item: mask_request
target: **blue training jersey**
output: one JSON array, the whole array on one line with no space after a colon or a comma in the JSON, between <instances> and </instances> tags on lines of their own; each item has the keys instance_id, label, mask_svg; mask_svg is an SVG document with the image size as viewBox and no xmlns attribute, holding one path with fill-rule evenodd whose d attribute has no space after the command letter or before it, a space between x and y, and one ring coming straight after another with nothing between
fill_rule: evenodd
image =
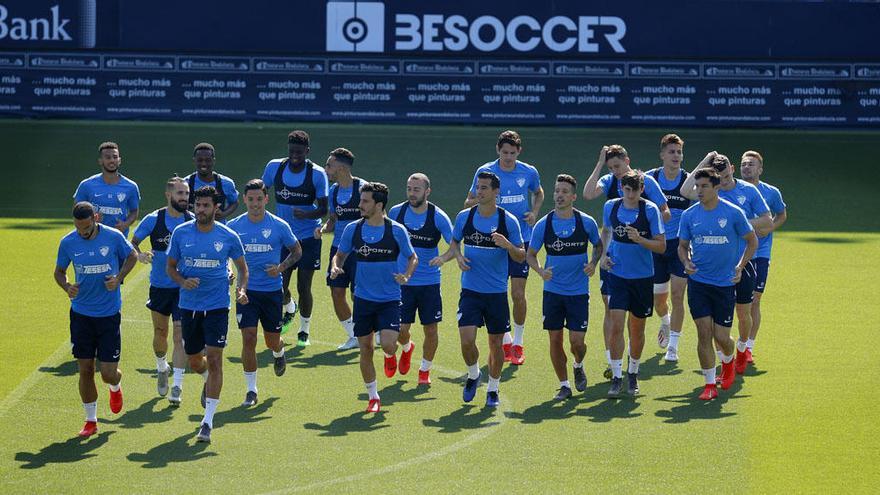
<instances>
[{"instance_id":1,"label":"blue training jersey","mask_svg":"<svg viewBox=\"0 0 880 495\"><path fill-rule=\"evenodd\" d=\"M166 251L157 249L152 249L153 255L151 264L150 279L150 285L159 288L176 288L180 287L167 275L166 267L167 261L167 255ZM149 242L150 236L156 225L159 210L156 210L144 217L140 222L134 232L133 238L143 241ZM176 218L166 214L164 215L165 226L168 233L168 241L170 241L170 233L178 226L188 221L182 213Z\"/></svg>"},{"instance_id":2,"label":"blue training jersey","mask_svg":"<svg viewBox=\"0 0 880 495\"><path fill-rule=\"evenodd\" d=\"M86 316L99 317L111 316L119 313L121 306L121 291L119 285L114 291L108 291L104 284L106 277L118 275L120 268L133 249L122 233L115 229L101 225L97 236L90 240L83 239L75 230L67 234L60 242L56 262L58 268L65 270L73 262L75 275L75 283L79 285L79 291L76 297L71 300L71 307L73 311Z\"/></svg>"},{"instance_id":3,"label":"blue training jersey","mask_svg":"<svg viewBox=\"0 0 880 495\"><path fill-rule=\"evenodd\" d=\"M86 201L92 203L101 215L100 222L104 225L115 228L117 222L125 220L131 211L137 210L139 206L140 196L137 184L119 173L119 180L117 184L107 184L100 173L87 178L80 182L75 192L74 197L75 202ZM128 236L128 228L122 233Z\"/></svg>"},{"instance_id":4,"label":"blue training jersey","mask_svg":"<svg viewBox=\"0 0 880 495\"><path fill-rule=\"evenodd\" d=\"M675 179L671 180L667 179L663 170L663 166L646 172L646 176L654 177L665 197L671 216L669 222L663 222L667 240L674 239L678 237L679 224L682 213L694 203L681 194L680 187L688 174L681 168Z\"/></svg>"},{"instance_id":5,"label":"blue training jersey","mask_svg":"<svg viewBox=\"0 0 880 495\"><path fill-rule=\"evenodd\" d=\"M315 228L320 227L321 219L296 219L293 215L294 209L313 211L317 209L316 201L297 206L279 203L276 198L276 215L280 217L287 222L298 239L308 239L313 238ZM279 167L283 162L285 166L282 172L282 183L292 189L302 186L307 174L305 169L298 173L291 172L286 160L280 158L269 161L265 167L262 179L268 188L277 189L275 185L275 177ZM328 179L323 168L307 160L306 166L313 166L312 179L315 199L328 197Z\"/></svg>"},{"instance_id":6,"label":"blue training jersey","mask_svg":"<svg viewBox=\"0 0 880 495\"><path fill-rule=\"evenodd\" d=\"M441 283L441 272L440 267L434 267L429 264L431 260L439 255L439 247L420 247L413 242L413 247L418 257L418 265L407 285L414 286L433 285ZM451 221L444 211L435 205L433 223L440 235L447 244L451 242L453 228ZM411 208L407 208L402 223L409 233L417 232L424 227L427 221L428 210L418 215ZM389 218L397 219L403 203L393 206L388 214ZM406 257L401 256L398 261L398 270L402 272L405 268L408 261Z\"/></svg>"},{"instance_id":7,"label":"blue training jersey","mask_svg":"<svg viewBox=\"0 0 880 495\"><path fill-rule=\"evenodd\" d=\"M699 202L684 212L681 219L679 235L680 239L690 241L691 259L698 269L689 278L702 283L725 287L735 285L732 281L736 266L743 255L738 246L744 236L754 230L742 210L733 204L722 199L713 210L706 210Z\"/></svg>"},{"instance_id":8,"label":"blue training jersey","mask_svg":"<svg viewBox=\"0 0 880 495\"><path fill-rule=\"evenodd\" d=\"M745 214L748 220L756 218L770 211L766 202L757 188L753 185L741 179L735 179L735 187L730 190L719 189L718 194L720 198L725 200L740 208ZM746 248L746 242L741 239L738 240L739 256L743 254Z\"/></svg>"},{"instance_id":9,"label":"blue training jersey","mask_svg":"<svg viewBox=\"0 0 880 495\"><path fill-rule=\"evenodd\" d=\"M470 269L461 273L461 288L481 293L506 293L508 289L508 255L507 250L493 246L489 238L494 231L499 230L499 218L497 210L488 217L483 217L479 212L479 206L461 211L456 218L453 231L453 240L462 244L464 257L469 259ZM523 247L523 242L520 227L520 222L509 212L505 212L504 220L508 239L514 246ZM476 209L473 218L473 227L475 231L469 234L464 231L472 209ZM470 239L464 238L470 235Z\"/></svg>"},{"instance_id":10,"label":"blue training jersey","mask_svg":"<svg viewBox=\"0 0 880 495\"><path fill-rule=\"evenodd\" d=\"M771 212L774 216L780 214L787 209L783 199L780 190L776 187L760 181L757 187L766 202ZM773 240L773 231L766 236L759 238L759 246L756 253L755 258L766 258L770 260Z\"/></svg>"},{"instance_id":11,"label":"blue training jersey","mask_svg":"<svg viewBox=\"0 0 880 495\"><path fill-rule=\"evenodd\" d=\"M355 296L367 300L377 302L399 301L401 297L400 286L394 278L394 273L400 273L397 262L398 256L408 258L415 253L405 228L399 223L386 219L389 225L373 226L368 225L365 220L349 224L344 230L338 246L339 251L351 256L357 256ZM355 237L359 229L360 240ZM356 250L357 245L362 246Z\"/></svg>"},{"instance_id":12,"label":"blue training jersey","mask_svg":"<svg viewBox=\"0 0 880 495\"><path fill-rule=\"evenodd\" d=\"M645 173L644 180L644 190L641 196L646 199L652 202L659 207L667 204L667 200L656 180ZM614 175L609 173L601 177L598 182L598 186L602 188L603 192L608 195L611 186L614 181ZM616 197L623 197L622 187L618 179Z\"/></svg>"},{"instance_id":13,"label":"blue training jersey","mask_svg":"<svg viewBox=\"0 0 880 495\"><path fill-rule=\"evenodd\" d=\"M246 213L238 216L228 223L228 227L238 235L242 242L249 275L248 290L265 291L279 291L282 287L282 276L273 277L266 273L266 268L271 265L276 265L281 262L281 250L286 247L292 251L297 239L286 222L272 213L266 212L263 219L259 222L253 222Z\"/></svg>"},{"instance_id":14,"label":"blue training jersey","mask_svg":"<svg viewBox=\"0 0 880 495\"><path fill-rule=\"evenodd\" d=\"M519 222L521 234L526 241L530 238L532 227L524 220L524 215L532 210L529 194L535 192L541 187L539 173L535 167L520 161L516 161L515 168L509 172L502 169L499 159L480 166L475 173L470 192L475 195L479 172L488 171L497 175L500 180L500 187L497 204L512 214Z\"/></svg>"},{"instance_id":15,"label":"blue training jersey","mask_svg":"<svg viewBox=\"0 0 880 495\"><path fill-rule=\"evenodd\" d=\"M589 260L589 244L596 245L601 240L597 223L592 217L584 213L576 211L579 219L574 215L567 219L559 218L554 211L551 224L553 237L557 238L546 251L545 269L552 268L552 278L544 282L544 291L562 295L581 295L589 293L589 279L582 269ZM545 247L545 236L549 214L538 221L533 230L529 249L538 252Z\"/></svg>"},{"instance_id":16,"label":"blue training jersey","mask_svg":"<svg viewBox=\"0 0 880 495\"><path fill-rule=\"evenodd\" d=\"M224 204L220 206L223 210L238 202L239 196L235 183L232 179L224 175L217 173L222 187L222 191L225 197ZM207 182L202 181L196 172L194 175L194 187L191 191L195 191L206 186L216 187L215 181L211 180ZM226 223L226 220L221 220L221 222Z\"/></svg>"},{"instance_id":17,"label":"blue training jersey","mask_svg":"<svg viewBox=\"0 0 880 495\"><path fill-rule=\"evenodd\" d=\"M331 245L337 248L345 228L349 224L361 218L359 210L359 204L360 196L359 191L354 187L365 184L365 181L354 181L350 187L340 187L338 183L334 183L329 189L328 196L328 208L329 212L336 215L336 220L334 226L334 233Z\"/></svg>"},{"instance_id":18,"label":"blue training jersey","mask_svg":"<svg viewBox=\"0 0 880 495\"><path fill-rule=\"evenodd\" d=\"M223 308L228 309L230 305L229 287L227 267L228 258L235 260L244 255L242 243L237 235L224 224L215 222L210 232L199 232L195 221L194 219L179 226L173 231L168 251L168 258L176 260L178 272L185 278L200 278L199 287L192 289L180 289L179 308L194 311L206 311Z\"/></svg>"},{"instance_id":19,"label":"blue training jersey","mask_svg":"<svg viewBox=\"0 0 880 495\"><path fill-rule=\"evenodd\" d=\"M616 234L614 224L619 223L621 229L626 225L632 225L636 224L640 214L640 208L633 209L625 208L622 198L606 201L603 210L603 227L613 231L607 253L613 264L610 272L619 277L627 279L636 279L652 277L654 273L652 252L646 248L634 243L622 241L626 236L622 230ZM659 234L665 234L659 210L656 205L649 201L642 200L645 206L646 223L651 232L640 230L643 237L652 238ZM610 217L616 203L620 204L615 220Z\"/></svg>"}]
</instances>

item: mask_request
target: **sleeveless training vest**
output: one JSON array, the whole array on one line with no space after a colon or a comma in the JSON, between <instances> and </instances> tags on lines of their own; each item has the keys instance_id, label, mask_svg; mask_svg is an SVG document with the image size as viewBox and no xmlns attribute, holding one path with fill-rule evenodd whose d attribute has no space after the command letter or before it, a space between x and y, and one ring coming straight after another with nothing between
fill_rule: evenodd
<instances>
[{"instance_id":1,"label":"sleeveless training vest","mask_svg":"<svg viewBox=\"0 0 880 495\"><path fill-rule=\"evenodd\" d=\"M674 209L685 210L690 206L691 202L681 194L681 188L688 176L687 172L682 170L678 184L671 189L661 189L667 200L667 204L670 209ZM660 183L660 175L662 173L662 168L658 168L651 174L658 183L658 186Z\"/></svg>"},{"instance_id":2,"label":"sleeveless training vest","mask_svg":"<svg viewBox=\"0 0 880 495\"><path fill-rule=\"evenodd\" d=\"M435 223L435 214L436 208L433 203L428 202L425 222L420 229L416 230L411 229L404 223L405 215L409 208L409 203L405 201L399 210L396 221L405 227L410 238L411 243L414 247L431 249L437 247L442 235Z\"/></svg>"},{"instance_id":3,"label":"sleeveless training vest","mask_svg":"<svg viewBox=\"0 0 880 495\"><path fill-rule=\"evenodd\" d=\"M316 189L313 182L313 162L307 159L304 166L305 172L305 178L300 186L292 187L287 186L283 181L283 172L288 167L289 160L285 159L278 166L274 179L273 185L276 203L292 206L301 206L312 205L316 198Z\"/></svg>"},{"instance_id":4,"label":"sleeveless training vest","mask_svg":"<svg viewBox=\"0 0 880 495\"><path fill-rule=\"evenodd\" d=\"M353 252L357 254L357 263L368 262L396 262L399 255L400 249L393 235L391 221L385 217L384 222L384 231L383 236L378 242L370 244L365 241L362 236L362 228L366 220L362 219L357 221L353 235L352 242Z\"/></svg>"},{"instance_id":5,"label":"sleeveless training vest","mask_svg":"<svg viewBox=\"0 0 880 495\"><path fill-rule=\"evenodd\" d=\"M212 172L215 191L216 189L219 205L224 209L226 205L226 196L223 189L220 176L216 172ZM197 173L193 173L186 177L190 189L188 202L190 210L194 210L195 198L195 182Z\"/></svg>"},{"instance_id":6,"label":"sleeveless training vest","mask_svg":"<svg viewBox=\"0 0 880 495\"><path fill-rule=\"evenodd\" d=\"M163 207L157 211L157 217L156 222L150 234L150 239L151 249L154 251L166 252L170 241L171 234L167 227L165 222L167 207ZM184 217L184 221L190 221L195 217L188 211L183 213Z\"/></svg>"},{"instance_id":7,"label":"sleeveless training vest","mask_svg":"<svg viewBox=\"0 0 880 495\"><path fill-rule=\"evenodd\" d=\"M551 211L548 215L546 221L543 239L544 247L548 256L565 256L586 254L588 250L588 244L589 238L583 223L583 219L580 212L575 208L573 212L575 219L575 229L571 236L564 238L559 237L555 232L552 226L552 222L555 212Z\"/></svg>"},{"instance_id":8,"label":"sleeveless training vest","mask_svg":"<svg viewBox=\"0 0 880 495\"><path fill-rule=\"evenodd\" d=\"M610 219L612 226L613 240L621 243L634 244L634 241L629 239L626 233L626 225L619 221L617 214L624 200L618 200L612 207L610 214ZM641 236L649 239L653 238L650 227L650 223L647 216L646 209L646 201L640 198L639 203L638 215L634 223L627 224L637 229Z\"/></svg>"},{"instance_id":9,"label":"sleeveless training vest","mask_svg":"<svg viewBox=\"0 0 880 495\"><path fill-rule=\"evenodd\" d=\"M468 215L467 220L463 229L463 243L470 246L501 249L492 242L491 233L487 234L477 230L474 225L473 220L479 205L472 207ZM498 216L498 225L496 231L508 239L508 232L506 224L506 210L500 207L496 207Z\"/></svg>"},{"instance_id":10,"label":"sleeveless training vest","mask_svg":"<svg viewBox=\"0 0 880 495\"><path fill-rule=\"evenodd\" d=\"M333 202L336 205L334 213L336 214L337 220L346 221L353 221L361 218L359 207L359 203L360 199L359 194L359 190L362 182L357 178L353 178L352 188L352 192L351 196L346 204L338 204L339 185L334 191Z\"/></svg>"}]
</instances>

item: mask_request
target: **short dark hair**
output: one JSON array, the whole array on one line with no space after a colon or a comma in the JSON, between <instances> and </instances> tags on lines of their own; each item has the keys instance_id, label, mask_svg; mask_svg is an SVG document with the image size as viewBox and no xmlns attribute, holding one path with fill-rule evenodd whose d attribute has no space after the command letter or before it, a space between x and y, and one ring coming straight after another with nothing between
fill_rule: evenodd
<instances>
[{"instance_id":1,"label":"short dark hair","mask_svg":"<svg viewBox=\"0 0 880 495\"><path fill-rule=\"evenodd\" d=\"M186 180L176 175L168 179L166 183L166 191L170 191L178 184L185 184L188 188L188 184Z\"/></svg>"},{"instance_id":2,"label":"short dark hair","mask_svg":"<svg viewBox=\"0 0 880 495\"><path fill-rule=\"evenodd\" d=\"M711 167L718 172L723 172L732 164L727 156L722 154L719 154L712 160Z\"/></svg>"},{"instance_id":3,"label":"short dark hair","mask_svg":"<svg viewBox=\"0 0 880 495\"><path fill-rule=\"evenodd\" d=\"M701 168L694 173L695 180L704 179L708 179L713 186L719 185L721 181L721 178L719 174L715 169L711 168Z\"/></svg>"},{"instance_id":4,"label":"short dark hair","mask_svg":"<svg viewBox=\"0 0 880 495\"><path fill-rule=\"evenodd\" d=\"M477 176L478 180L481 179L485 179L490 180L492 190L496 190L500 188L500 179L495 173L487 171L480 171Z\"/></svg>"},{"instance_id":5,"label":"short dark hair","mask_svg":"<svg viewBox=\"0 0 880 495\"><path fill-rule=\"evenodd\" d=\"M388 200L389 188L385 184L378 182L369 182L361 186L360 191L361 193L366 192L370 192L374 202L383 204L383 211L387 205Z\"/></svg>"},{"instance_id":6,"label":"short dark hair","mask_svg":"<svg viewBox=\"0 0 880 495\"><path fill-rule=\"evenodd\" d=\"M570 184L575 191L577 187L577 180L573 176L566 174L559 174L556 179L556 182L564 182Z\"/></svg>"},{"instance_id":7,"label":"short dark hair","mask_svg":"<svg viewBox=\"0 0 880 495\"><path fill-rule=\"evenodd\" d=\"M429 177L425 174L420 172L415 172L417 173L414 173L409 176L408 181L411 180L420 180L424 182L425 184L425 188L427 189L431 187L430 185L430 181Z\"/></svg>"},{"instance_id":8,"label":"short dark hair","mask_svg":"<svg viewBox=\"0 0 880 495\"><path fill-rule=\"evenodd\" d=\"M676 144L684 146L684 142L682 138L680 138L677 134L671 133L663 136L660 141L660 147L662 151L665 147L670 144Z\"/></svg>"},{"instance_id":9,"label":"short dark hair","mask_svg":"<svg viewBox=\"0 0 880 495\"><path fill-rule=\"evenodd\" d=\"M259 190L263 192L263 194L268 194L267 188L264 182L260 179L251 179L245 184L244 192L246 195L248 191L255 190Z\"/></svg>"},{"instance_id":10,"label":"short dark hair","mask_svg":"<svg viewBox=\"0 0 880 495\"><path fill-rule=\"evenodd\" d=\"M308 133L302 130L293 130L288 135L288 144L298 144L306 146L309 146L310 142L310 138Z\"/></svg>"},{"instance_id":11,"label":"short dark hair","mask_svg":"<svg viewBox=\"0 0 880 495\"><path fill-rule=\"evenodd\" d=\"M614 158L619 158L624 159L628 158L628 152L624 147L620 145L615 144L609 146L606 152L605 157L606 164L608 160Z\"/></svg>"},{"instance_id":12,"label":"short dark hair","mask_svg":"<svg viewBox=\"0 0 880 495\"><path fill-rule=\"evenodd\" d=\"M497 141L497 148L501 148L503 144L509 144L519 149L522 147L522 140L520 136L516 131L510 130L505 130L499 134Z\"/></svg>"},{"instance_id":13,"label":"short dark hair","mask_svg":"<svg viewBox=\"0 0 880 495\"><path fill-rule=\"evenodd\" d=\"M216 190L213 186L203 186L195 191L193 195L194 197L194 202L201 198L211 198L214 205L220 204L219 197Z\"/></svg>"},{"instance_id":14,"label":"short dark hair","mask_svg":"<svg viewBox=\"0 0 880 495\"><path fill-rule=\"evenodd\" d=\"M94 217L95 213L95 209L91 202L85 201L80 201L75 204L72 211L72 215L74 219L81 220Z\"/></svg>"},{"instance_id":15,"label":"short dark hair","mask_svg":"<svg viewBox=\"0 0 880 495\"><path fill-rule=\"evenodd\" d=\"M629 170L621 177L620 181L621 187L628 186L634 189L641 189L644 185L644 173L640 170Z\"/></svg>"},{"instance_id":16,"label":"short dark hair","mask_svg":"<svg viewBox=\"0 0 880 495\"><path fill-rule=\"evenodd\" d=\"M196 144L193 150L193 157L197 154L198 151L202 150L206 150L210 151L212 156L215 156L215 149L213 145L209 143L205 142L200 143Z\"/></svg>"},{"instance_id":17,"label":"short dark hair","mask_svg":"<svg viewBox=\"0 0 880 495\"><path fill-rule=\"evenodd\" d=\"M113 149L117 150L117 153L119 151L119 147L117 143L111 141L107 141L101 143L98 148L98 154L101 155L104 149Z\"/></svg>"},{"instance_id":18,"label":"short dark hair","mask_svg":"<svg viewBox=\"0 0 880 495\"><path fill-rule=\"evenodd\" d=\"M352 166L355 158L355 155L349 150L345 148L339 147L330 152L330 156L339 161L347 165Z\"/></svg>"}]
</instances>

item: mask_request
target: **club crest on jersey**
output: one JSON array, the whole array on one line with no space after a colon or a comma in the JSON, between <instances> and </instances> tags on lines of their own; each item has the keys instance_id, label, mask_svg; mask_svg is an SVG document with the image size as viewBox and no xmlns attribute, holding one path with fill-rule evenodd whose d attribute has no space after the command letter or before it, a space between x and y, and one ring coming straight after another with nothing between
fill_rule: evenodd
<instances>
[{"instance_id":1,"label":"club crest on jersey","mask_svg":"<svg viewBox=\"0 0 880 495\"><path fill-rule=\"evenodd\" d=\"M119 202L123 202L125 199L127 194L119 192L121 193L117 193L116 197Z\"/></svg>"},{"instance_id":2,"label":"club crest on jersey","mask_svg":"<svg viewBox=\"0 0 880 495\"><path fill-rule=\"evenodd\" d=\"M215 241L213 244L215 251L219 252L221 251L223 247L223 243L220 241Z\"/></svg>"},{"instance_id":3,"label":"club crest on jersey","mask_svg":"<svg viewBox=\"0 0 880 495\"><path fill-rule=\"evenodd\" d=\"M526 181L525 178L519 177L521 178L517 178L516 182L519 187L523 187L524 186Z\"/></svg>"},{"instance_id":4,"label":"club crest on jersey","mask_svg":"<svg viewBox=\"0 0 880 495\"><path fill-rule=\"evenodd\" d=\"M725 218L719 218L718 221L719 226L722 228L724 228L727 224L727 219Z\"/></svg>"},{"instance_id":5,"label":"club crest on jersey","mask_svg":"<svg viewBox=\"0 0 880 495\"><path fill-rule=\"evenodd\" d=\"M745 196L739 195L741 196L737 196L737 201L740 205L744 205L745 202L747 198Z\"/></svg>"},{"instance_id":6,"label":"club crest on jersey","mask_svg":"<svg viewBox=\"0 0 880 495\"><path fill-rule=\"evenodd\" d=\"M109 252L109 247L107 246L101 246L99 249L100 254L105 257L106 257Z\"/></svg>"},{"instance_id":7,"label":"club crest on jersey","mask_svg":"<svg viewBox=\"0 0 880 495\"><path fill-rule=\"evenodd\" d=\"M268 239L270 236L272 232L270 228L269 230L268 228L266 229L262 229L262 231L261 231L264 238Z\"/></svg>"}]
</instances>

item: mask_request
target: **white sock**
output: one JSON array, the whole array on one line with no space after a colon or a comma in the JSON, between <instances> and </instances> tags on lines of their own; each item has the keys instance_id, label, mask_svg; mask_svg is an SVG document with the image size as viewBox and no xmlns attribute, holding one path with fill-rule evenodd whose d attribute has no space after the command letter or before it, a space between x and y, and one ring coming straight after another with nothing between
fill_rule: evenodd
<instances>
[{"instance_id":1,"label":"white sock","mask_svg":"<svg viewBox=\"0 0 880 495\"><path fill-rule=\"evenodd\" d=\"M208 370L203 371L205 372L200 373L200 374L205 381L207 381L209 373Z\"/></svg>"},{"instance_id":2,"label":"white sock","mask_svg":"<svg viewBox=\"0 0 880 495\"><path fill-rule=\"evenodd\" d=\"M480 364L476 363L468 366L468 372L467 370L468 379L477 379L480 374L479 365Z\"/></svg>"},{"instance_id":3,"label":"white sock","mask_svg":"<svg viewBox=\"0 0 880 495\"><path fill-rule=\"evenodd\" d=\"M639 359L636 359L629 355L628 373L633 374L638 374L640 361Z\"/></svg>"},{"instance_id":4,"label":"white sock","mask_svg":"<svg viewBox=\"0 0 880 495\"><path fill-rule=\"evenodd\" d=\"M183 379L185 371L185 368L173 368L173 382L172 386L176 386L182 389Z\"/></svg>"},{"instance_id":5,"label":"white sock","mask_svg":"<svg viewBox=\"0 0 880 495\"><path fill-rule=\"evenodd\" d=\"M715 367L707 369L702 369L705 379L705 383L708 385L715 385L716 381L716 371Z\"/></svg>"},{"instance_id":6,"label":"white sock","mask_svg":"<svg viewBox=\"0 0 880 495\"><path fill-rule=\"evenodd\" d=\"M513 343L513 339L511 335L511 332L506 332L503 337L503 344L506 345L511 344Z\"/></svg>"},{"instance_id":7,"label":"white sock","mask_svg":"<svg viewBox=\"0 0 880 495\"><path fill-rule=\"evenodd\" d=\"M407 344L403 345L402 348L403 352L409 352L411 348L412 350L413 345L412 341L408 341Z\"/></svg>"},{"instance_id":8,"label":"white sock","mask_svg":"<svg viewBox=\"0 0 880 495\"><path fill-rule=\"evenodd\" d=\"M421 365L419 369L421 371L428 371L430 370L432 365L432 361L429 361L423 358L421 362Z\"/></svg>"},{"instance_id":9,"label":"white sock","mask_svg":"<svg viewBox=\"0 0 880 495\"><path fill-rule=\"evenodd\" d=\"M346 333L349 338L354 338L354 323L351 317L346 320L340 320L340 323L343 327Z\"/></svg>"},{"instance_id":10,"label":"white sock","mask_svg":"<svg viewBox=\"0 0 880 495\"><path fill-rule=\"evenodd\" d=\"M89 403L83 403L83 407L85 412L85 420L88 422L97 422L96 414L97 410L97 401Z\"/></svg>"},{"instance_id":11,"label":"white sock","mask_svg":"<svg viewBox=\"0 0 880 495\"><path fill-rule=\"evenodd\" d=\"M305 317L300 314L300 329L299 331L304 333L309 334L310 324L310 317Z\"/></svg>"},{"instance_id":12,"label":"white sock","mask_svg":"<svg viewBox=\"0 0 880 495\"><path fill-rule=\"evenodd\" d=\"M610 350L605 350L605 355L607 364L608 364L610 367L612 363Z\"/></svg>"},{"instance_id":13,"label":"white sock","mask_svg":"<svg viewBox=\"0 0 880 495\"><path fill-rule=\"evenodd\" d=\"M284 311L288 313L293 313L296 311L297 307L295 302L292 298L284 307Z\"/></svg>"},{"instance_id":14,"label":"white sock","mask_svg":"<svg viewBox=\"0 0 880 495\"><path fill-rule=\"evenodd\" d=\"M671 321L671 318L670 313L667 313L667 314L660 317L661 321L662 324L666 325L670 325Z\"/></svg>"},{"instance_id":15,"label":"white sock","mask_svg":"<svg viewBox=\"0 0 880 495\"><path fill-rule=\"evenodd\" d=\"M273 350L272 352L273 358L280 358L284 357L284 349L283 346L281 350L277 352Z\"/></svg>"},{"instance_id":16,"label":"white sock","mask_svg":"<svg viewBox=\"0 0 880 495\"><path fill-rule=\"evenodd\" d=\"M573 368L578 369L584 368L583 367L583 362L574 362L573 367Z\"/></svg>"},{"instance_id":17,"label":"white sock","mask_svg":"<svg viewBox=\"0 0 880 495\"><path fill-rule=\"evenodd\" d=\"M109 384L109 388L111 392L118 392L121 388L121 380L120 382L114 385L113 384Z\"/></svg>"},{"instance_id":18,"label":"white sock","mask_svg":"<svg viewBox=\"0 0 880 495\"><path fill-rule=\"evenodd\" d=\"M568 380L562 380L564 381L560 381L560 387L565 387L571 389L570 384Z\"/></svg>"},{"instance_id":19,"label":"white sock","mask_svg":"<svg viewBox=\"0 0 880 495\"><path fill-rule=\"evenodd\" d=\"M164 355L160 357L156 357L157 370L160 374L166 371L168 367L168 364L166 360L166 358Z\"/></svg>"},{"instance_id":20,"label":"white sock","mask_svg":"<svg viewBox=\"0 0 880 495\"><path fill-rule=\"evenodd\" d=\"M368 392L369 399L372 400L379 399L379 395L377 389L377 381L375 380L369 383L365 383L365 386Z\"/></svg>"},{"instance_id":21,"label":"white sock","mask_svg":"<svg viewBox=\"0 0 880 495\"><path fill-rule=\"evenodd\" d=\"M213 428L213 418L219 404L219 399L211 398L206 398L206 404L204 417L202 423L206 424L211 428Z\"/></svg>"},{"instance_id":22,"label":"white sock","mask_svg":"<svg viewBox=\"0 0 880 495\"><path fill-rule=\"evenodd\" d=\"M245 370L244 375L246 382L248 391L257 392L257 371L251 372L246 372Z\"/></svg>"},{"instance_id":23,"label":"white sock","mask_svg":"<svg viewBox=\"0 0 880 495\"><path fill-rule=\"evenodd\" d=\"M612 359L611 364L612 374L614 378L622 378L622 359Z\"/></svg>"},{"instance_id":24,"label":"white sock","mask_svg":"<svg viewBox=\"0 0 880 495\"><path fill-rule=\"evenodd\" d=\"M513 344L515 345L522 346L524 341L524 324L521 325L514 323L514 331Z\"/></svg>"},{"instance_id":25,"label":"white sock","mask_svg":"<svg viewBox=\"0 0 880 495\"><path fill-rule=\"evenodd\" d=\"M728 355L723 355L722 353L721 359L722 363L726 364L731 362L733 360L734 356L734 354Z\"/></svg>"},{"instance_id":26,"label":"white sock","mask_svg":"<svg viewBox=\"0 0 880 495\"><path fill-rule=\"evenodd\" d=\"M488 385L487 392L498 392L499 389L500 377L496 378L494 378L490 376L488 380Z\"/></svg>"},{"instance_id":27,"label":"white sock","mask_svg":"<svg viewBox=\"0 0 880 495\"><path fill-rule=\"evenodd\" d=\"M390 354L383 352L385 358L390 358L395 356L395 354Z\"/></svg>"},{"instance_id":28,"label":"white sock","mask_svg":"<svg viewBox=\"0 0 880 495\"><path fill-rule=\"evenodd\" d=\"M738 352L745 352L747 346L746 342L740 341L742 340L737 340L736 344L736 348Z\"/></svg>"},{"instance_id":29,"label":"white sock","mask_svg":"<svg viewBox=\"0 0 880 495\"><path fill-rule=\"evenodd\" d=\"M749 350L753 350L754 344L754 339L748 339L746 342L746 346Z\"/></svg>"},{"instance_id":30,"label":"white sock","mask_svg":"<svg viewBox=\"0 0 880 495\"><path fill-rule=\"evenodd\" d=\"M677 349L679 340L681 333L680 331L672 330L671 329L668 347L675 349Z\"/></svg>"}]
</instances>

